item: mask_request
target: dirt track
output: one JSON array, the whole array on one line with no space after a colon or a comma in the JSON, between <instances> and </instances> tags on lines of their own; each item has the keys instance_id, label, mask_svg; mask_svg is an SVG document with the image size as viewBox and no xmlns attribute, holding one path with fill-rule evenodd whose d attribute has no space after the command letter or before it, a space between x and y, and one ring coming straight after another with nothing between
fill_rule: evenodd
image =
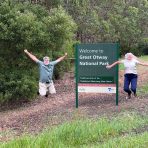
<instances>
[{"instance_id":1,"label":"dirt track","mask_svg":"<svg viewBox=\"0 0 148 148\"><path fill-rule=\"evenodd\" d=\"M63 122L72 120L76 118L83 118L87 117L92 118L97 118L104 115L111 116L125 110L131 111L135 111L142 115L148 114L148 95L142 96L128 100L125 99L125 94L122 90L123 72L122 70L120 73L120 79L119 81L120 85L119 93L120 91L119 102L119 107L117 108L115 104L115 95L110 95L96 94L98 95L90 94L79 94L79 109L75 109L75 91L74 93L75 87L74 80L66 77L66 79L62 80L55 81L55 85L57 92L57 94L53 96L49 96L49 98L44 98L38 97L38 99L30 103L25 103L21 105L21 107L13 109L0 112L0 141L7 140L13 136L20 135L24 133L37 133L47 127L49 127L63 123ZM140 86L147 82L148 82L147 76L148 68L143 68L139 67L139 75L143 77L139 77L138 85Z\"/></svg>"}]
</instances>

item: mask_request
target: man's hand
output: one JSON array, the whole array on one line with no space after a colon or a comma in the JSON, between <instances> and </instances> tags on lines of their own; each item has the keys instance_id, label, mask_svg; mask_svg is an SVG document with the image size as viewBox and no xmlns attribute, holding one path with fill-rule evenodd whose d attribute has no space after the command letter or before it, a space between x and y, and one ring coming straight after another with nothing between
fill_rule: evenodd
<instances>
[{"instance_id":1,"label":"man's hand","mask_svg":"<svg viewBox=\"0 0 148 148\"><path fill-rule=\"evenodd\" d=\"M65 53L65 56L67 56L67 53Z\"/></svg>"},{"instance_id":2,"label":"man's hand","mask_svg":"<svg viewBox=\"0 0 148 148\"><path fill-rule=\"evenodd\" d=\"M27 51L29 50L25 49L24 50L24 51L33 61L38 62L39 60L35 57L37 56L35 56L31 53Z\"/></svg>"},{"instance_id":3,"label":"man's hand","mask_svg":"<svg viewBox=\"0 0 148 148\"><path fill-rule=\"evenodd\" d=\"M26 49L23 51L26 53L29 51Z\"/></svg>"},{"instance_id":4,"label":"man's hand","mask_svg":"<svg viewBox=\"0 0 148 148\"><path fill-rule=\"evenodd\" d=\"M56 60L57 63L62 61L63 60L64 60L67 55L67 53L65 53L64 56L61 57Z\"/></svg>"}]
</instances>

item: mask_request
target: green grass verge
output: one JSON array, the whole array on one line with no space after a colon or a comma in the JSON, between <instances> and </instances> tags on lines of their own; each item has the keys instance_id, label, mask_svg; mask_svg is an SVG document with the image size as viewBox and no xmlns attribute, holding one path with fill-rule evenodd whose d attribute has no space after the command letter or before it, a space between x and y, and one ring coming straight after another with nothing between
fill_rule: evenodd
<instances>
[{"instance_id":1,"label":"green grass verge","mask_svg":"<svg viewBox=\"0 0 148 148\"><path fill-rule=\"evenodd\" d=\"M137 92L138 96L147 94L148 90L148 84L146 84L144 85L137 89L139 90Z\"/></svg>"},{"instance_id":2,"label":"green grass verge","mask_svg":"<svg viewBox=\"0 0 148 148\"><path fill-rule=\"evenodd\" d=\"M121 137L113 138L104 143L100 144L101 143L97 143L93 145L84 145L80 147L83 148L91 148L89 147L94 148L147 148L148 146L148 132L144 132L144 133L136 135L131 135L133 134L126 135Z\"/></svg>"},{"instance_id":3,"label":"green grass verge","mask_svg":"<svg viewBox=\"0 0 148 148\"><path fill-rule=\"evenodd\" d=\"M48 130L43 132L37 136L24 136L20 138L4 143L0 143L0 148L54 148L63 148L84 147L104 147L108 148L108 146L111 147L122 147L122 144L126 146L127 145L132 145L131 141L134 141L135 145L141 144L145 146L147 146L147 142L144 142L146 141L141 139L146 139L148 135L148 133L144 133L140 135L131 134L133 129L139 128L143 126L148 124L148 117L141 117L133 113L129 113L125 112L127 113L122 113L118 116L111 119L106 118L102 118L98 120L85 120L73 121L65 123L64 124L54 128L52 130Z\"/></svg>"},{"instance_id":4,"label":"green grass verge","mask_svg":"<svg viewBox=\"0 0 148 148\"><path fill-rule=\"evenodd\" d=\"M139 59L145 61L146 62L147 61L148 63L148 56L147 55L139 57Z\"/></svg>"}]
</instances>

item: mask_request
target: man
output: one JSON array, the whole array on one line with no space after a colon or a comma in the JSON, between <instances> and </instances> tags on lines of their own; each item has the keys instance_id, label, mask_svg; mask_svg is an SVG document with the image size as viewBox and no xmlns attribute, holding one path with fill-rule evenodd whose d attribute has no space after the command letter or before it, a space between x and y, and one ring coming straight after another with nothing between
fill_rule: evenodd
<instances>
[{"instance_id":1,"label":"man","mask_svg":"<svg viewBox=\"0 0 148 148\"><path fill-rule=\"evenodd\" d=\"M56 92L52 78L53 74L54 67L55 65L63 60L64 60L64 59L67 55L67 53L65 53L65 55L61 57L54 61L50 61L50 58L46 56L43 58L43 62L36 58L37 57L33 55L26 50L28 49L25 49L24 52L34 61L39 65L39 71L40 75L39 84L39 93L41 96L45 96L48 97L48 93L46 92L49 92L51 94L55 94Z\"/></svg>"}]
</instances>

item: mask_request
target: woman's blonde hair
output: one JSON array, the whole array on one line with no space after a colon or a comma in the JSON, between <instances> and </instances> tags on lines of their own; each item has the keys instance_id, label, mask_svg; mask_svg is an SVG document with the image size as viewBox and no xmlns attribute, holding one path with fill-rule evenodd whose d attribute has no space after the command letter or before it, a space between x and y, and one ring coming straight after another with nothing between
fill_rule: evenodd
<instances>
[{"instance_id":1,"label":"woman's blonde hair","mask_svg":"<svg viewBox=\"0 0 148 148\"><path fill-rule=\"evenodd\" d=\"M137 58L134 54L130 53L126 53L125 55L125 59L128 59L128 56L131 55L133 57L131 58L137 59Z\"/></svg>"}]
</instances>

